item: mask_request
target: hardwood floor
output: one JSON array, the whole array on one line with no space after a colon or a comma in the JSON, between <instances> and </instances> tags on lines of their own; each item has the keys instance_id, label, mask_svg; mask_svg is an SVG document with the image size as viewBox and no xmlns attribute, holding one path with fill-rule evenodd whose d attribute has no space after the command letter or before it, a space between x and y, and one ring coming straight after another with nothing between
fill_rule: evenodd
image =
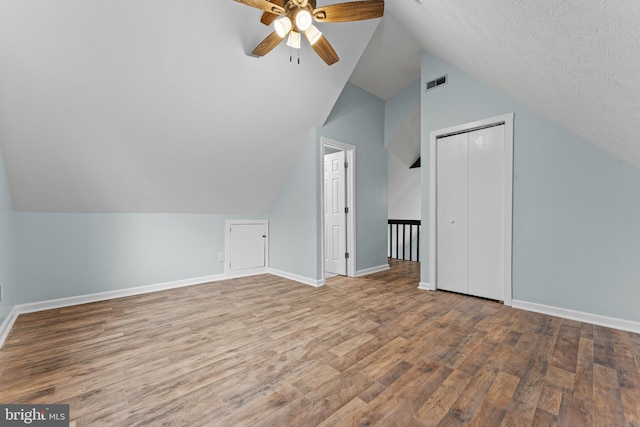
<instances>
[{"instance_id":1,"label":"hardwood floor","mask_svg":"<svg viewBox=\"0 0 640 427\"><path fill-rule=\"evenodd\" d=\"M69 403L76 426L371 426L555 426L640 426L640 335L513 309L495 302L443 292L417 290L419 264L391 260L392 270L357 279L332 278L324 288L314 288L269 275L231 280L20 316L0 353L0 403Z\"/></svg>"}]
</instances>

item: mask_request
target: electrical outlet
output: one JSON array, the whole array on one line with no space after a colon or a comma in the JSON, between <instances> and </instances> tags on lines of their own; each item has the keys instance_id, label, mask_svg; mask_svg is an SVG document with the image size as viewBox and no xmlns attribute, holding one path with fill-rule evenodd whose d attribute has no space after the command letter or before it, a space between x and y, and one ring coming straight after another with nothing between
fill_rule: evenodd
<instances>
[{"instance_id":1,"label":"electrical outlet","mask_svg":"<svg viewBox=\"0 0 640 427\"><path fill-rule=\"evenodd\" d=\"M218 254L218 260L219 262L223 262L225 260L225 256L224 252L222 252Z\"/></svg>"}]
</instances>

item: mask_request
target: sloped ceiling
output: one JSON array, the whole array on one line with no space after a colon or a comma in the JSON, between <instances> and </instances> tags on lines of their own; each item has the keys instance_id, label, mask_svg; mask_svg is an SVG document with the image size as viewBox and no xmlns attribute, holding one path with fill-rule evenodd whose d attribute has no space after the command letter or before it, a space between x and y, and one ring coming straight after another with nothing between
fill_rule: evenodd
<instances>
[{"instance_id":1,"label":"sloped ceiling","mask_svg":"<svg viewBox=\"0 0 640 427\"><path fill-rule=\"evenodd\" d=\"M404 121L392 135L388 142L387 147L395 156L399 160L408 168L412 166L420 156L421 152L420 129L420 106L418 103L411 111Z\"/></svg>"},{"instance_id":2,"label":"sloped ceiling","mask_svg":"<svg viewBox=\"0 0 640 427\"><path fill-rule=\"evenodd\" d=\"M301 52L300 65L289 62L289 48L283 43L263 59L246 54L273 30L259 23L260 11L229 0L55 0L0 0L0 145L4 155L14 208L19 211L111 212L267 212L313 127L324 122L380 20L318 25L335 48L342 61L328 68L306 44Z\"/></svg>"},{"instance_id":3,"label":"sloped ceiling","mask_svg":"<svg viewBox=\"0 0 640 427\"><path fill-rule=\"evenodd\" d=\"M380 20L319 25L342 59L329 69L308 46L301 51L301 64L289 63L289 49L283 44L263 59L247 55L271 30L257 22L261 12L229 0L191 0L180 2L164 0L0 0L0 137L15 210L34 211L115 212L267 212L311 128L323 123ZM483 1L387 0L384 21L350 80L385 100L418 76L416 45L527 105L629 163L640 168L640 33L636 28L640 18L640 8L635 0Z\"/></svg>"},{"instance_id":4,"label":"sloped ceiling","mask_svg":"<svg viewBox=\"0 0 640 427\"><path fill-rule=\"evenodd\" d=\"M386 1L387 12L374 33L362 56L349 80L352 83L384 100L387 100L420 77L421 67L421 47L414 38L392 14L388 12L389 0Z\"/></svg>"},{"instance_id":5,"label":"sloped ceiling","mask_svg":"<svg viewBox=\"0 0 640 427\"><path fill-rule=\"evenodd\" d=\"M640 42L640 4L635 0L552 0L532 1L516 0L507 2L498 0L467 1L459 0L387 0L385 10L393 15L424 49L462 70L527 105L579 135L633 165L640 167Z\"/></svg>"}]
</instances>

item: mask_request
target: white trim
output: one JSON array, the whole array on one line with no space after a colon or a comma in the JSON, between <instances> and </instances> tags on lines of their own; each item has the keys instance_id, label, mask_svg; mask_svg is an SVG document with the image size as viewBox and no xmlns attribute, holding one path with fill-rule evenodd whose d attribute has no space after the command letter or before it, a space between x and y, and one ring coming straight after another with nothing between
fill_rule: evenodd
<instances>
[{"instance_id":1,"label":"white trim","mask_svg":"<svg viewBox=\"0 0 640 427\"><path fill-rule=\"evenodd\" d=\"M390 269L390 268L389 264L385 264L383 265L377 266L361 270L358 270L355 277L360 277L379 272L385 271Z\"/></svg>"},{"instance_id":2,"label":"white trim","mask_svg":"<svg viewBox=\"0 0 640 427\"><path fill-rule=\"evenodd\" d=\"M621 330L636 333L640 333L640 322L605 316L584 312L563 308L528 302L514 299L512 302L512 307L515 308L539 313L568 319Z\"/></svg>"},{"instance_id":3,"label":"white trim","mask_svg":"<svg viewBox=\"0 0 640 427\"><path fill-rule=\"evenodd\" d=\"M513 232L513 163L514 159L513 155L514 133L514 112L503 116L505 125L505 195L504 216L505 220L504 251L504 270L505 284L504 305L508 306L512 306L512 282Z\"/></svg>"},{"instance_id":4,"label":"white trim","mask_svg":"<svg viewBox=\"0 0 640 427\"><path fill-rule=\"evenodd\" d=\"M224 246L225 250L224 273L226 278L235 278L263 274L267 273L269 266L269 221L265 219L258 219L254 220L225 220L225 231L224 235L225 237ZM257 224L264 225L266 234L264 251L265 249L265 266L263 267L241 270L232 271L229 266L230 260L229 256L230 252L229 243L230 245L230 227L233 225L243 225L246 224Z\"/></svg>"},{"instance_id":5,"label":"white trim","mask_svg":"<svg viewBox=\"0 0 640 427\"><path fill-rule=\"evenodd\" d=\"M418 288L419 289L423 290L434 291L436 290L434 286L427 282L420 282Z\"/></svg>"},{"instance_id":6,"label":"white trim","mask_svg":"<svg viewBox=\"0 0 640 427\"><path fill-rule=\"evenodd\" d=\"M429 280L433 289L437 289L437 265L436 261L437 235L436 200L437 185L436 178L436 142L438 138L460 133L464 133L494 125L505 124L505 130L505 208L504 261L504 280L505 284L504 295L504 304L508 306L512 305L512 226L513 204L513 145L514 135L513 130L514 112L489 118L430 132L430 153L429 169L430 176L429 205Z\"/></svg>"},{"instance_id":7,"label":"white trim","mask_svg":"<svg viewBox=\"0 0 640 427\"><path fill-rule=\"evenodd\" d=\"M322 284L326 279L324 269L324 187L324 169L323 165L324 157L324 148L327 147L339 150L345 151L345 156L349 166L346 173L347 189L347 203L349 210L347 217L347 235L346 250L349 254L347 261L347 276L352 277L357 277L356 267L355 263L356 257L356 171L356 147L352 145L348 144L325 137L320 137L320 159L321 163L320 170L320 210L319 214L320 220L320 246L321 250L320 255L322 268L321 275Z\"/></svg>"},{"instance_id":8,"label":"white trim","mask_svg":"<svg viewBox=\"0 0 640 427\"><path fill-rule=\"evenodd\" d=\"M18 306L13 306L11 310L4 320L0 326L0 349L1 349L13 326L19 314L18 310Z\"/></svg>"},{"instance_id":9,"label":"white trim","mask_svg":"<svg viewBox=\"0 0 640 427\"><path fill-rule=\"evenodd\" d=\"M295 281L300 283L314 287L320 287L324 285L324 280L317 280L303 276L275 269L270 268L267 273L287 279Z\"/></svg>"},{"instance_id":10,"label":"white trim","mask_svg":"<svg viewBox=\"0 0 640 427\"><path fill-rule=\"evenodd\" d=\"M166 290L202 284L224 280L227 278L223 275L213 275L189 279L180 280L118 290L108 291L69 297L30 303L18 305L18 313L22 314L60 308L102 301L131 296Z\"/></svg>"},{"instance_id":11,"label":"white trim","mask_svg":"<svg viewBox=\"0 0 640 427\"><path fill-rule=\"evenodd\" d=\"M268 267L252 269L234 271L226 274L224 276L225 279L229 279L238 278L248 277L270 273Z\"/></svg>"}]
</instances>

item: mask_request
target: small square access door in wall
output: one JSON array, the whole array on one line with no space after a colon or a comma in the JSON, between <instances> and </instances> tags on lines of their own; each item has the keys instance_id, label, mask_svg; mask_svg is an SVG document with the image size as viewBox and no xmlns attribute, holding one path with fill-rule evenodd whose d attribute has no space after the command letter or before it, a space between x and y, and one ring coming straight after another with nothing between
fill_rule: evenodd
<instances>
[{"instance_id":1,"label":"small square access door in wall","mask_svg":"<svg viewBox=\"0 0 640 427\"><path fill-rule=\"evenodd\" d=\"M233 276L255 274L266 272L268 265L268 221L264 220L257 220L253 221L247 220L226 221L225 240L225 274L229 276Z\"/></svg>"}]
</instances>

